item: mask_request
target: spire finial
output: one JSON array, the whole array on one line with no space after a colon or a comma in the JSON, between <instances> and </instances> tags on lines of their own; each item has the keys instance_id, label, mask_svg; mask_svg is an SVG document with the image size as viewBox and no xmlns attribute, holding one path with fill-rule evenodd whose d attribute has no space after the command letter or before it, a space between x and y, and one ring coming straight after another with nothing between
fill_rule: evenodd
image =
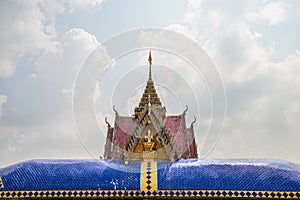
<instances>
[{"instance_id":1,"label":"spire finial","mask_svg":"<svg viewBox=\"0 0 300 200\"><path fill-rule=\"evenodd\" d=\"M151 53L151 49L149 52L149 56L148 60L150 65L152 65L152 60Z\"/></svg>"},{"instance_id":2,"label":"spire finial","mask_svg":"<svg viewBox=\"0 0 300 200\"><path fill-rule=\"evenodd\" d=\"M149 76L148 80L151 81L152 81L152 73L151 69L152 63L151 50L149 52L148 62L149 60Z\"/></svg>"}]
</instances>

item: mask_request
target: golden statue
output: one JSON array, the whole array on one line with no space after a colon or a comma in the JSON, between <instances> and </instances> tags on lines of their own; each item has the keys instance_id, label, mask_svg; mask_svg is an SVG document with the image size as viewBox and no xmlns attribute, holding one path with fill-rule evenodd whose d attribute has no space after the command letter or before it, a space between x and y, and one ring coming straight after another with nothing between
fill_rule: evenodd
<instances>
[{"instance_id":1,"label":"golden statue","mask_svg":"<svg viewBox=\"0 0 300 200\"><path fill-rule=\"evenodd\" d=\"M151 152L155 144L154 142L153 135L151 135L151 131L152 130L148 129L148 135L145 136L144 139L143 145L144 149L144 151L149 151Z\"/></svg>"}]
</instances>

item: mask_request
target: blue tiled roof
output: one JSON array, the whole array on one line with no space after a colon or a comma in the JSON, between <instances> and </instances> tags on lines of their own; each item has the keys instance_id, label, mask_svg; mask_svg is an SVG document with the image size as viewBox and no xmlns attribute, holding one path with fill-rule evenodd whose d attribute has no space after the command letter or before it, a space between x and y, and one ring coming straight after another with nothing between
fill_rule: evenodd
<instances>
[{"instance_id":1,"label":"blue tiled roof","mask_svg":"<svg viewBox=\"0 0 300 200\"><path fill-rule=\"evenodd\" d=\"M251 197L255 196L272 195L300 198L300 165L274 160L262 160L258 159L254 160L245 159L235 160L191 160L181 160L174 163L160 162L150 166L156 166L156 172L152 171L147 167L146 173L141 171L142 168L141 163L133 163L126 165L120 161L105 160L100 161L86 160L33 160L23 162L0 169L0 197L27 197L34 194L38 197L53 194L52 197L66 197L61 195L65 195L69 194L75 196L81 191L87 192L86 195L111 195L111 191L119 191L113 195L128 196L143 196L148 194L161 196L184 195L204 195L208 196L215 195L221 196L232 195L237 197L241 194ZM151 185L148 191L142 191L142 184L149 184L144 186L146 188ZM233 191L241 191L236 193ZM85 194L81 192L80 195Z\"/></svg>"},{"instance_id":2,"label":"blue tiled roof","mask_svg":"<svg viewBox=\"0 0 300 200\"><path fill-rule=\"evenodd\" d=\"M183 189L187 189L191 190L196 188L204 190L241 190L254 191L252 190L261 191L300 191L300 166L295 164L288 163L280 161L268 160L251 160L245 159L243 160L182 160L173 164L163 163L158 163L158 188L165 190L174 189L180 190Z\"/></svg>"},{"instance_id":3,"label":"blue tiled roof","mask_svg":"<svg viewBox=\"0 0 300 200\"><path fill-rule=\"evenodd\" d=\"M140 188L140 175L137 173L132 173L136 168L140 168L140 163L130 164L121 171L107 166L116 164L122 168L123 163L116 161L112 162L81 160L32 160L13 165L0 170L0 174L4 186L4 190L16 191L25 190L115 190L113 189L122 190L135 190Z\"/></svg>"}]
</instances>

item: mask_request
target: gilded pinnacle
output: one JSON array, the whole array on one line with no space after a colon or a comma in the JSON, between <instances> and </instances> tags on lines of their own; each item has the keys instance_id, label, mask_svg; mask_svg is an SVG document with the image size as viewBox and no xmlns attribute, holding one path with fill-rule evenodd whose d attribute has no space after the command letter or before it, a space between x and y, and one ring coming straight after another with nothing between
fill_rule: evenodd
<instances>
[{"instance_id":1,"label":"gilded pinnacle","mask_svg":"<svg viewBox=\"0 0 300 200\"><path fill-rule=\"evenodd\" d=\"M152 62L151 51L149 51L149 56L148 60L150 65L149 66L149 76L148 81L152 81L152 71L151 66L152 68Z\"/></svg>"}]
</instances>

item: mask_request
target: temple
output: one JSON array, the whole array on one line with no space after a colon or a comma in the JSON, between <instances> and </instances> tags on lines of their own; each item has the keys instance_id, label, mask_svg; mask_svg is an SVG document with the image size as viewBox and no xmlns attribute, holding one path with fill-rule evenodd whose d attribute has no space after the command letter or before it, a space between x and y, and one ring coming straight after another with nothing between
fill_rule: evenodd
<instances>
[{"instance_id":1,"label":"temple","mask_svg":"<svg viewBox=\"0 0 300 200\"><path fill-rule=\"evenodd\" d=\"M194 121L188 129L186 126L185 117L187 109L181 114L176 116L166 116L166 111L157 95L151 75L152 58L149 54L149 76L144 93L138 105L134 110L134 116L122 116L114 109L116 114L114 128L106 121L108 126L105 150L105 159L37 159L24 161L0 168L0 199L100 199L209 199L256 199L300 199L300 168L299 164L269 159L191 159L198 157L193 128Z\"/></svg>"},{"instance_id":2,"label":"temple","mask_svg":"<svg viewBox=\"0 0 300 200\"><path fill-rule=\"evenodd\" d=\"M197 147L195 141L194 131L193 126L196 120L194 120L188 129L185 118L188 106L182 114L174 116L166 116L166 109L162 104L157 94L154 81L152 79L152 61L151 52L150 50L148 59L149 63L149 74L146 86L143 94L138 105L134 110L134 115L130 116L121 116L114 107L115 121L113 128L106 120L107 126L107 133L104 157L105 159L122 160L126 163L133 161L153 160L158 161L166 161L173 162L180 159L198 158Z\"/></svg>"}]
</instances>

